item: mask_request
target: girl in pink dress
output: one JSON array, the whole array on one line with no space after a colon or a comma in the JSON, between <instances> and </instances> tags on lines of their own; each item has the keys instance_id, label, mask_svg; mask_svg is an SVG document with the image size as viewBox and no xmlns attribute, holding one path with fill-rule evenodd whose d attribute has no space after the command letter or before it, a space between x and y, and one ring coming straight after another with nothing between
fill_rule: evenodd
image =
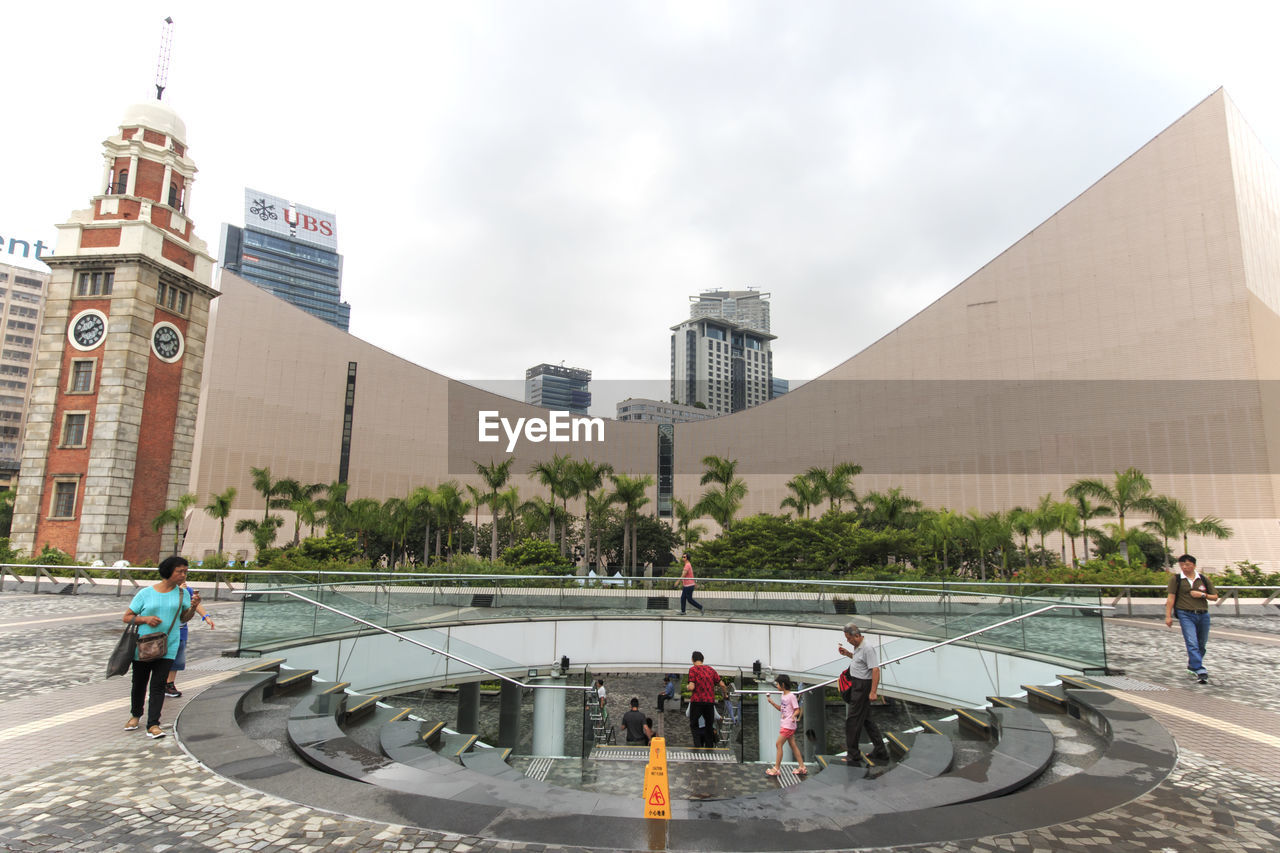
<instances>
[{"instance_id":1,"label":"girl in pink dress","mask_svg":"<svg viewBox=\"0 0 1280 853\"><path fill-rule=\"evenodd\" d=\"M774 701L771 696L765 695L768 703L781 712L780 733L776 743L777 752L774 766L766 770L766 775L779 776L782 761L784 744L789 742L794 756L799 764L795 774L799 776L808 775L802 752L798 745L795 735L801 712L797 698L792 691L792 684L787 674L779 674L775 679L774 685L781 691L780 703Z\"/></svg>"}]
</instances>

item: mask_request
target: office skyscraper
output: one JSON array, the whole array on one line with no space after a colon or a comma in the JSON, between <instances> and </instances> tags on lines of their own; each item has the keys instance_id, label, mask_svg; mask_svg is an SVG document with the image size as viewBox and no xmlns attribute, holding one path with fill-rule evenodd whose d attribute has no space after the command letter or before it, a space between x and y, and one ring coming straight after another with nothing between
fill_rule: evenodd
<instances>
[{"instance_id":1,"label":"office skyscraper","mask_svg":"<svg viewBox=\"0 0 1280 853\"><path fill-rule=\"evenodd\" d=\"M551 409L586 416L591 403L589 387L591 371L578 368L569 368L544 363L526 370L525 402Z\"/></svg>"},{"instance_id":2,"label":"office skyscraper","mask_svg":"<svg viewBox=\"0 0 1280 853\"><path fill-rule=\"evenodd\" d=\"M299 205L257 190L245 189L245 227L241 228L227 224L223 225L219 258L224 267L290 303L344 331L349 329L350 305L341 300L342 256L336 252L336 218L334 214Z\"/></svg>"},{"instance_id":3,"label":"office skyscraper","mask_svg":"<svg viewBox=\"0 0 1280 853\"><path fill-rule=\"evenodd\" d=\"M0 311L3 318L4 342L0 357L0 489L11 486L20 467L21 438L30 396L32 372L34 365L35 341L40 326L49 274L0 262Z\"/></svg>"}]
</instances>

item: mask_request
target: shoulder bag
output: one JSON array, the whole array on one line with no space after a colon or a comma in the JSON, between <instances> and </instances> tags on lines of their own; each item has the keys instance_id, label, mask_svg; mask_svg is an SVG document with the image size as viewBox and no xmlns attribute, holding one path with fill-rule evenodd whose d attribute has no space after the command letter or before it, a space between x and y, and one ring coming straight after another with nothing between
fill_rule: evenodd
<instances>
[{"instance_id":1,"label":"shoulder bag","mask_svg":"<svg viewBox=\"0 0 1280 853\"><path fill-rule=\"evenodd\" d=\"M177 619L182 607L182 595L179 591L180 598L179 606L168 626L163 632L156 632L139 636L137 640L137 660L145 662L165 657L167 653L167 637Z\"/></svg>"},{"instance_id":2,"label":"shoulder bag","mask_svg":"<svg viewBox=\"0 0 1280 853\"><path fill-rule=\"evenodd\" d=\"M138 634L138 624L129 624L125 628L110 656L106 673L106 678L123 675L128 671L133 660L137 648Z\"/></svg>"}]
</instances>

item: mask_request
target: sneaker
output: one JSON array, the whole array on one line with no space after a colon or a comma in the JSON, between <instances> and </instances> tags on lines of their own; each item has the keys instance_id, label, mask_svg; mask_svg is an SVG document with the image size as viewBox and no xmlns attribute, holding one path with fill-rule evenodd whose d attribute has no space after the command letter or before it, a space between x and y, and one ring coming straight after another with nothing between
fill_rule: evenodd
<instances>
[{"instance_id":1,"label":"sneaker","mask_svg":"<svg viewBox=\"0 0 1280 853\"><path fill-rule=\"evenodd\" d=\"M179 698L183 695L176 687L174 683L167 683L165 689L165 696L172 698Z\"/></svg>"},{"instance_id":2,"label":"sneaker","mask_svg":"<svg viewBox=\"0 0 1280 853\"><path fill-rule=\"evenodd\" d=\"M1197 680L1199 684L1208 684L1208 676L1207 672L1198 674Z\"/></svg>"},{"instance_id":3,"label":"sneaker","mask_svg":"<svg viewBox=\"0 0 1280 853\"><path fill-rule=\"evenodd\" d=\"M123 731L137 731L140 727L140 720L136 717L131 717L126 724Z\"/></svg>"},{"instance_id":4,"label":"sneaker","mask_svg":"<svg viewBox=\"0 0 1280 853\"><path fill-rule=\"evenodd\" d=\"M152 725L147 730L147 737L151 739L157 739L165 737L166 733L157 725Z\"/></svg>"}]
</instances>

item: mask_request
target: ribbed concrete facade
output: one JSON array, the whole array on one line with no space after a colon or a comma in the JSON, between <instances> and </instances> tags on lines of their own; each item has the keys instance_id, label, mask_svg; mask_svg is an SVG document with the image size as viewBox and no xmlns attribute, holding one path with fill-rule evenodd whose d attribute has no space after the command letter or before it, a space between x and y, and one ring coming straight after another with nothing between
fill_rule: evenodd
<instances>
[{"instance_id":1,"label":"ribbed concrete facade","mask_svg":"<svg viewBox=\"0 0 1280 853\"><path fill-rule=\"evenodd\" d=\"M1228 543L1195 543L1211 561L1250 559L1280 566L1280 510L1274 464L1280 447L1280 397L1270 383L1280 366L1280 174L1229 99L1219 90L1021 240L915 317L817 380L747 412L675 428L675 497L696 499L703 455L735 457L750 489L743 514L778 511L786 480L811 466L851 460L865 466L854 485L860 492L898 486L931 507L987 511L1028 504L1081 478L1135 466L1150 474L1157 491L1184 499L1193 515L1223 516L1239 533ZM352 496L384 499L450 478L471 482L469 459L503 459L503 446L474 442L477 411L492 407L507 416L546 416L545 412L453 382L333 330L307 325L308 317L225 275L208 361L194 486L202 501L231 484L240 488L239 507L262 509L248 481L249 466L270 466L274 476L326 483L336 477L348 362L360 363L351 453ZM626 473L656 472L656 427L608 422L604 444L520 445L515 471L554 451L605 459ZM216 545L216 527L196 513L187 552Z\"/></svg>"}]
</instances>

